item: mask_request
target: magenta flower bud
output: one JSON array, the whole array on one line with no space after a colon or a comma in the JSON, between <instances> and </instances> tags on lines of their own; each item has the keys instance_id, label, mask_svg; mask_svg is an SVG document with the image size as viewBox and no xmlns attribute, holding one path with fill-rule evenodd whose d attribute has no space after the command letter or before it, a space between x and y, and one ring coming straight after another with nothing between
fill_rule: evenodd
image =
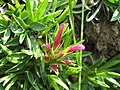
<instances>
[{"instance_id":1,"label":"magenta flower bud","mask_svg":"<svg viewBox=\"0 0 120 90\"><path fill-rule=\"evenodd\" d=\"M49 60L49 57L48 56L44 56L45 61L46 60Z\"/></svg>"},{"instance_id":2,"label":"magenta flower bud","mask_svg":"<svg viewBox=\"0 0 120 90\"><path fill-rule=\"evenodd\" d=\"M85 48L85 46L83 45L73 45L75 46L71 46L70 49L66 52L68 53L73 52L77 50L84 50Z\"/></svg>"},{"instance_id":3,"label":"magenta flower bud","mask_svg":"<svg viewBox=\"0 0 120 90\"><path fill-rule=\"evenodd\" d=\"M59 29L55 38L54 41L53 49L55 49L59 46L61 42L62 32L64 28L64 24L62 24Z\"/></svg>"},{"instance_id":4,"label":"magenta flower bud","mask_svg":"<svg viewBox=\"0 0 120 90\"><path fill-rule=\"evenodd\" d=\"M46 44L45 46L48 52L49 50L50 52L51 46L49 44Z\"/></svg>"},{"instance_id":5,"label":"magenta flower bud","mask_svg":"<svg viewBox=\"0 0 120 90\"><path fill-rule=\"evenodd\" d=\"M58 65L52 65L51 68L55 71L59 70L58 69Z\"/></svg>"},{"instance_id":6,"label":"magenta flower bud","mask_svg":"<svg viewBox=\"0 0 120 90\"><path fill-rule=\"evenodd\" d=\"M65 64L71 64L71 62L67 60L63 60L62 63Z\"/></svg>"}]
</instances>

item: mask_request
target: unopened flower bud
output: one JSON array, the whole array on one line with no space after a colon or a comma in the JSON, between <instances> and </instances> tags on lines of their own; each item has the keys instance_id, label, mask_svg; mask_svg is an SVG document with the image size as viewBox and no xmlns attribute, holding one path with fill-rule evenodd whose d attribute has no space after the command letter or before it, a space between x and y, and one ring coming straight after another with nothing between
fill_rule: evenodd
<instances>
[{"instance_id":1,"label":"unopened flower bud","mask_svg":"<svg viewBox=\"0 0 120 90\"><path fill-rule=\"evenodd\" d=\"M73 45L75 46L71 46L67 53L73 52L77 50L84 50L85 48L85 46L83 45Z\"/></svg>"},{"instance_id":2,"label":"unopened flower bud","mask_svg":"<svg viewBox=\"0 0 120 90\"><path fill-rule=\"evenodd\" d=\"M45 61L46 60L49 60L49 57L48 56L44 56Z\"/></svg>"},{"instance_id":3,"label":"unopened flower bud","mask_svg":"<svg viewBox=\"0 0 120 90\"><path fill-rule=\"evenodd\" d=\"M45 46L48 52L49 50L50 52L51 46L49 44L46 44Z\"/></svg>"},{"instance_id":4,"label":"unopened flower bud","mask_svg":"<svg viewBox=\"0 0 120 90\"><path fill-rule=\"evenodd\" d=\"M65 24L62 24L59 29L55 38L54 41L53 49L55 49L59 46L61 42L62 32L64 28Z\"/></svg>"},{"instance_id":5,"label":"unopened flower bud","mask_svg":"<svg viewBox=\"0 0 120 90\"><path fill-rule=\"evenodd\" d=\"M52 65L51 68L55 71L59 70L58 69L58 65Z\"/></svg>"}]
</instances>

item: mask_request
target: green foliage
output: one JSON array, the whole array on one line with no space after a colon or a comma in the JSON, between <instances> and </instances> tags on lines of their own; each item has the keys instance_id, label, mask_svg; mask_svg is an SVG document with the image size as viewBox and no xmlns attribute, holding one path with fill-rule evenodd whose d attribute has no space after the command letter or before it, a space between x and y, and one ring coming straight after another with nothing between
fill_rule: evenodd
<instances>
[{"instance_id":1,"label":"green foliage","mask_svg":"<svg viewBox=\"0 0 120 90\"><path fill-rule=\"evenodd\" d=\"M120 58L114 58L110 60L106 63L103 57L96 61L93 60L90 52L83 51L82 57L88 57L89 55L91 62L89 66L83 62L82 64L83 66L78 65L78 61L80 56L79 52L75 52L62 59L64 59L73 62L70 65L58 64L59 68L58 75L52 71L48 63L46 63L43 57L50 53L45 52L46 48L44 47L48 42L51 46L53 44L53 40L59 27L61 23L66 22L62 36L63 43L61 44L60 48L65 49L70 46L72 42L80 44L84 41L83 40L79 41L75 40L74 26L73 7L80 7L76 5L77 0L63 0L51 0L53 1L47 0L9 0L6 3L2 0L0 2L1 7L0 8L1 13L0 14L0 90L77 90L78 86L78 80L77 82L78 77L81 78L82 90L96 90L96 88L101 88L101 90L109 90L111 89L116 90L120 88L119 80L120 76L119 71ZM86 20L90 21L95 18L100 9L105 5L105 7L111 9L113 14L111 21L119 20L120 16L119 13L119 7L118 0L103 0L93 5L88 6L86 1L85 4L85 11L90 9L96 5L100 4L90 18L88 13ZM71 28L69 27L68 20L70 17ZM54 64L56 62L49 62ZM81 72L82 77L79 76ZM52 50L50 51L54 54Z\"/></svg>"},{"instance_id":2,"label":"green foliage","mask_svg":"<svg viewBox=\"0 0 120 90\"><path fill-rule=\"evenodd\" d=\"M95 20L97 16L100 11L103 11L107 18L111 21L119 21L120 15L119 16L120 10L119 9L120 5L120 1L118 0L95 0L97 1L93 0L86 0L85 5L85 12L88 14L84 17L86 17L86 21L89 22L93 20L94 18ZM81 9L80 9L82 5L83 4L79 4L74 7L76 9L77 8L78 9L79 7L80 11L75 11L73 12L77 14L82 13Z\"/></svg>"},{"instance_id":3,"label":"green foliage","mask_svg":"<svg viewBox=\"0 0 120 90\"><path fill-rule=\"evenodd\" d=\"M51 2L47 0L40 1L34 0L20 0L22 1L14 0L8 0L8 1L7 5L3 0L0 4L1 4L0 23L0 73L0 90L19 90L17 89L24 90L46 90L50 89L57 88L57 90L64 89L69 90L68 86L62 81L64 81L60 76L56 76L54 72L49 70L50 67L45 62L43 59L44 54L43 49L43 45L47 42L49 41L50 43L53 42L54 31L55 27L66 20L66 22L69 14L69 10L68 1L65 2L60 0L56 1L56 0L51 1ZM71 33L71 29L70 31L67 24L66 29L69 31L66 31L64 36L68 35L66 36L68 37ZM75 5L76 1L72 1L72 7ZM71 43L67 44L66 44L64 48L68 47ZM63 37L64 41L65 37ZM72 40L68 41L71 42Z\"/></svg>"},{"instance_id":4,"label":"green foliage","mask_svg":"<svg viewBox=\"0 0 120 90\"><path fill-rule=\"evenodd\" d=\"M92 66L88 66L84 64L83 67L83 79L82 84L83 82L83 89L81 90L84 90L85 87L87 90L95 90L96 87L100 87L101 89L102 90L111 90L111 88L114 88L116 90L114 87L114 85L118 88L120 88L120 85L118 81L117 81L120 76L119 72L116 72L115 68L113 71L113 68L117 66L119 64L118 60L119 62L120 58L119 57L111 59L106 63L105 62L104 63L105 59L104 57L101 57L98 61L93 63L93 64L90 65ZM112 83L113 85L113 86L111 85ZM103 88L105 89L102 89Z\"/></svg>"}]
</instances>

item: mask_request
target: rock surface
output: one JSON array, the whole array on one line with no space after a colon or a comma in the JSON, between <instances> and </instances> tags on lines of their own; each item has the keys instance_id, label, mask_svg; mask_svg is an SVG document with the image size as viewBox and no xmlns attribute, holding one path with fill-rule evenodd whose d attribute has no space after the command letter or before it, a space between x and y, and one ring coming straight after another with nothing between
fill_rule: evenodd
<instances>
[{"instance_id":1,"label":"rock surface","mask_svg":"<svg viewBox=\"0 0 120 90\"><path fill-rule=\"evenodd\" d=\"M85 22L84 27L84 37L85 41L84 43L86 46L86 50L94 53L92 54L95 55L97 57L101 56L99 55L104 55L105 57L109 59L110 58L117 54L120 54L120 23L116 21L117 22L109 22L111 21L107 19L105 15L103 15L100 13L98 17L98 20L97 21L93 20L92 22ZM74 16L76 17L75 20L75 21L76 37L79 38L80 36L80 17L78 16Z\"/></svg>"}]
</instances>

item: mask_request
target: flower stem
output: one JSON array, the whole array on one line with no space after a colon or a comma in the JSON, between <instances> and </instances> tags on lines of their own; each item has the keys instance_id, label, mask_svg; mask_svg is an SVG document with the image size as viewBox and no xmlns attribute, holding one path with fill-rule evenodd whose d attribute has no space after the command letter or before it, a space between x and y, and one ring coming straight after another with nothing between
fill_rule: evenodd
<instances>
[{"instance_id":1,"label":"flower stem","mask_svg":"<svg viewBox=\"0 0 120 90\"><path fill-rule=\"evenodd\" d=\"M73 40L75 45L76 43L75 31L74 26L74 22L73 9L72 11L73 7L72 9L73 4L72 6L72 0L69 0L69 4L70 16L69 16L71 28L73 32ZM76 0L73 2L76 3L78 1Z\"/></svg>"},{"instance_id":2,"label":"flower stem","mask_svg":"<svg viewBox=\"0 0 120 90\"><path fill-rule=\"evenodd\" d=\"M81 27L81 31L80 40L83 41L83 35L84 23L84 12L85 0L82 0L82 14ZM80 52L80 59L78 63L78 67L82 69L82 53L82 49ZM82 70L81 71L79 74L78 89L79 90L81 90L81 80Z\"/></svg>"}]
</instances>

